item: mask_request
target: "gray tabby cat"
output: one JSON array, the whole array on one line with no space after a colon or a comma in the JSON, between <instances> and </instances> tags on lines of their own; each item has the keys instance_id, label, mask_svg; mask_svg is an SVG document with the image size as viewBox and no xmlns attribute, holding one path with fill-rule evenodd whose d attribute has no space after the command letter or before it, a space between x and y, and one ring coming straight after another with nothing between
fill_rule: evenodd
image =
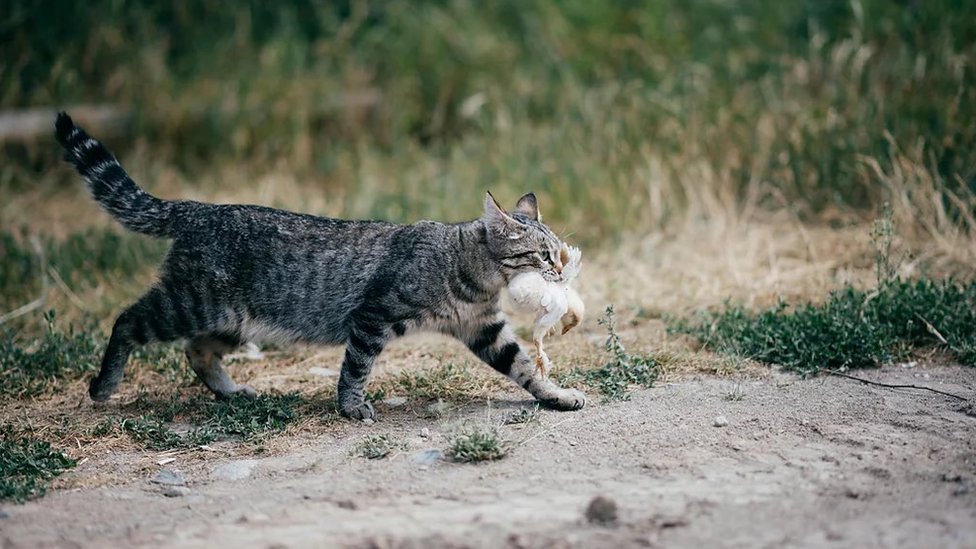
<instances>
[{"instance_id":1,"label":"gray tabby cat","mask_svg":"<svg viewBox=\"0 0 976 549\"><path fill-rule=\"evenodd\" d=\"M135 346L157 341L187 340L186 353L190 366L206 386L219 397L241 394L254 397L254 389L234 382L221 365L222 356L250 339L346 345L338 386L338 409L346 418L367 419L376 417L372 405L364 400L364 387L375 359L390 339L421 329L438 331L459 338L482 360L517 383L545 405L560 410L578 410L586 404L584 395L537 376L533 362L518 343L498 305L500 291L518 272L559 270L561 241L540 221L535 195L523 195L512 214L504 212L488 194L481 219L451 225L424 220L410 225L332 219L256 206L161 200L140 189L106 148L75 125L66 113L58 114L55 133L66 158L86 180L93 197L128 230L174 241L155 285L117 318L98 375L89 383L91 399L104 401L118 388L128 356Z\"/></svg>"}]
</instances>

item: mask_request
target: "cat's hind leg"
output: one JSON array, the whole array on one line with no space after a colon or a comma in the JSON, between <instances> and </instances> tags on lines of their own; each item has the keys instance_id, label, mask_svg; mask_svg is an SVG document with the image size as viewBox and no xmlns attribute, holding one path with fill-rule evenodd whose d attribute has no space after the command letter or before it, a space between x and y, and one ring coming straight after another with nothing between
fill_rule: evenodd
<instances>
[{"instance_id":1,"label":"cat's hind leg","mask_svg":"<svg viewBox=\"0 0 976 549\"><path fill-rule=\"evenodd\" d=\"M130 354L136 346L157 341L161 342L172 341L184 336L184 329L175 319L174 297L163 286L155 286L136 302L120 314L115 323L97 376L91 380L89 387L90 397L97 402L107 400L117 389L124 376L124 369Z\"/></svg>"},{"instance_id":2,"label":"cat's hind leg","mask_svg":"<svg viewBox=\"0 0 976 549\"><path fill-rule=\"evenodd\" d=\"M241 342L236 336L227 334L208 334L192 338L186 345L186 355L190 366L202 382L219 398L228 398L237 395L253 398L258 395L252 387L234 382L222 365L223 356L240 346Z\"/></svg>"}]
</instances>

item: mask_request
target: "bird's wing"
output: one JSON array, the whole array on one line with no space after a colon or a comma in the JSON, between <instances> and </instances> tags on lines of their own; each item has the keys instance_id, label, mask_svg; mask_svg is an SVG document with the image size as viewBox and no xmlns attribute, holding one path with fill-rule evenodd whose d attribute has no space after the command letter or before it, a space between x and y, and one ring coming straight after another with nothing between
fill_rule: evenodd
<instances>
[{"instance_id":1,"label":"bird's wing","mask_svg":"<svg viewBox=\"0 0 976 549\"><path fill-rule=\"evenodd\" d=\"M564 245L567 250L568 259L563 268L561 275L561 280L567 284L576 278L581 270L582 262L580 249L574 246Z\"/></svg>"}]
</instances>

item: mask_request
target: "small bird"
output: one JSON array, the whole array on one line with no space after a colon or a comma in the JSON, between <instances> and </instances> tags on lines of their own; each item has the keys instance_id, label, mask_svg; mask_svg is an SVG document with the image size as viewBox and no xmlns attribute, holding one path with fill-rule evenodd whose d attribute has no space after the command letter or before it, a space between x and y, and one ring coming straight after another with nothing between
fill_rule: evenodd
<instances>
[{"instance_id":1,"label":"small bird","mask_svg":"<svg viewBox=\"0 0 976 549\"><path fill-rule=\"evenodd\" d=\"M557 264L557 270L544 273L537 272L523 273L513 278L508 285L511 300L518 310L529 313L537 313L532 337L537 351L536 365L540 375L545 377L552 363L543 348L543 339L555 330L556 324L562 322L562 335L581 322L584 312L584 305L579 295L569 284L577 277L581 267L581 250L564 244L560 252L561 269Z\"/></svg>"}]
</instances>

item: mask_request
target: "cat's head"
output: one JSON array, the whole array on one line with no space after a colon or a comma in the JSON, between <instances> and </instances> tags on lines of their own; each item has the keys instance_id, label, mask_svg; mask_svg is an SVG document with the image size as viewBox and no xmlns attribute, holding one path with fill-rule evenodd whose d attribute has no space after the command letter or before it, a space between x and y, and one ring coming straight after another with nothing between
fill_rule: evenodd
<instances>
[{"instance_id":1,"label":"cat's head","mask_svg":"<svg viewBox=\"0 0 976 549\"><path fill-rule=\"evenodd\" d=\"M542 222L535 195L530 192L520 198L512 212L507 212L500 207L489 192L486 196L482 219L487 229L487 242L490 253L501 266L506 281L518 274L526 272L540 272L545 277L551 280L557 280L567 259L564 243Z\"/></svg>"}]
</instances>

